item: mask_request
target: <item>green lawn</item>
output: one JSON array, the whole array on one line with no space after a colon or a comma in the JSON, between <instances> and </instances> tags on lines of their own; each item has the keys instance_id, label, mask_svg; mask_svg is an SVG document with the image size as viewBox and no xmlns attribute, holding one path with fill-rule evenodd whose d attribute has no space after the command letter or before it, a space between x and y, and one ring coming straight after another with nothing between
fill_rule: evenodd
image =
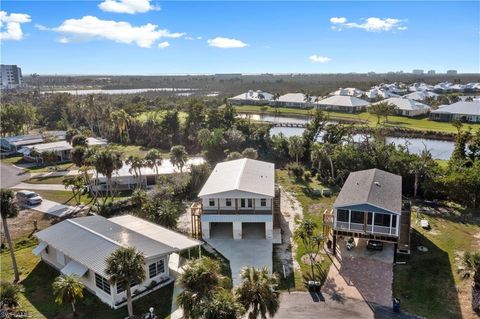
<instances>
[{"instance_id":1,"label":"green lawn","mask_svg":"<svg viewBox=\"0 0 480 319\"><path fill-rule=\"evenodd\" d=\"M29 239L25 238L17 242L15 251L19 268L23 290L20 294L20 303L19 310L27 311L31 318L39 319L46 318L54 318L58 319L71 318L71 309L70 305L58 305L54 303L51 285L58 273L56 270L41 262L37 256L33 255L32 250L36 244L35 239ZM166 318L170 313L173 294L173 283L132 302L135 314L147 313L149 308L153 306L155 310L155 314L161 318ZM79 314L78 318L100 318L104 319L125 318L127 315L126 307L115 310L104 304L92 294L85 290L83 299L77 302L77 310ZM1 252L1 279L9 281L13 280L13 271L9 253L6 250Z\"/></svg>"},{"instance_id":2,"label":"green lawn","mask_svg":"<svg viewBox=\"0 0 480 319\"><path fill-rule=\"evenodd\" d=\"M410 256L400 258L400 261L405 261L406 265L395 265L394 270L394 295L400 298L402 307L406 311L432 319L439 318L466 318L465 314L471 312L471 307L469 303L470 287L468 281L460 278L457 269L460 264L455 259L455 253L467 251L478 251L479 240L475 236L480 236L480 223L462 223L454 217L437 217L421 214L418 219L428 219L432 229L428 231L423 229L416 224L417 216L412 213L412 251ZM416 245L424 245L430 250L426 253L420 252L416 249ZM460 299L458 290L465 291Z\"/></svg>"},{"instance_id":3,"label":"green lawn","mask_svg":"<svg viewBox=\"0 0 480 319\"><path fill-rule=\"evenodd\" d=\"M112 149L120 152L123 154L123 158L125 159L131 155L134 156L138 156L143 157L148 151L152 149L152 148L134 145L127 145L111 143L109 145ZM169 158L169 152L165 151L161 151L162 157L165 158Z\"/></svg>"},{"instance_id":4,"label":"green lawn","mask_svg":"<svg viewBox=\"0 0 480 319\"><path fill-rule=\"evenodd\" d=\"M325 188L315 179L313 179L309 182L298 182L288 174L287 170L276 170L276 180L279 185L283 186L285 190L293 194L302 206L304 218L309 218L315 221L318 226L317 230L322 234L323 224L323 220L322 215L325 209L331 209L335 198L333 197L324 197L312 195L311 190L314 189L321 189ZM295 241L297 245L297 251L296 260L299 264L302 272L295 272L294 282L295 290L305 290L305 281L310 279L311 270L310 265L307 265L302 262L301 257L308 253L306 249L301 241ZM324 280L332 261L326 256L321 264L317 272L322 274L320 281Z\"/></svg>"},{"instance_id":5,"label":"green lawn","mask_svg":"<svg viewBox=\"0 0 480 319\"><path fill-rule=\"evenodd\" d=\"M396 127L424 131L430 131L450 133L455 133L457 129L450 124L452 123L431 121L427 117L415 118L411 118L399 116L390 116L388 123L382 123L387 127ZM239 112L251 112L260 113L262 112L273 113L277 112L283 115L310 115L314 113L314 110L310 109L284 108L265 107L250 105L246 105L244 106L237 106L236 109ZM367 112L363 112L358 114L354 114L335 112L327 112L332 120L339 119L353 120L365 122L370 126L375 127L377 124L377 117ZM480 124L465 124L462 129L467 130L470 126L473 129L480 129ZM263 112L261 108L265 108Z\"/></svg>"},{"instance_id":6,"label":"green lawn","mask_svg":"<svg viewBox=\"0 0 480 319\"><path fill-rule=\"evenodd\" d=\"M63 180L64 180L65 176L54 176L52 177L35 177L25 181L24 182L32 184L62 184Z\"/></svg>"}]
</instances>

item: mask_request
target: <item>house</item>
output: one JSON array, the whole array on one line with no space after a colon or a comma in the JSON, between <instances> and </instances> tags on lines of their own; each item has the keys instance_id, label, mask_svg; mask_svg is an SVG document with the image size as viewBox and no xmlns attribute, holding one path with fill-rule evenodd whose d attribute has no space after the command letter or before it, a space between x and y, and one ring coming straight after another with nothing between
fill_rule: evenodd
<instances>
[{"instance_id":1,"label":"house","mask_svg":"<svg viewBox=\"0 0 480 319\"><path fill-rule=\"evenodd\" d=\"M273 95L269 93L261 91L262 90L253 91L255 90L249 90L249 91L233 97L228 99L229 102L233 105L268 105L269 103L272 99Z\"/></svg>"},{"instance_id":2,"label":"house","mask_svg":"<svg viewBox=\"0 0 480 319\"><path fill-rule=\"evenodd\" d=\"M373 88L366 92L365 95L368 99L373 100L371 99L383 98L398 97L398 95L394 93L387 89L378 87L373 87Z\"/></svg>"},{"instance_id":3,"label":"house","mask_svg":"<svg viewBox=\"0 0 480 319\"><path fill-rule=\"evenodd\" d=\"M355 88L341 88L336 91L332 92L331 95L350 96L361 97L361 96L366 93L362 90Z\"/></svg>"},{"instance_id":4,"label":"house","mask_svg":"<svg viewBox=\"0 0 480 319\"><path fill-rule=\"evenodd\" d=\"M436 99L438 98L438 94L435 93L430 91L416 91L411 93L410 93L403 96L405 98L417 101L423 101L427 98L431 98Z\"/></svg>"},{"instance_id":5,"label":"house","mask_svg":"<svg viewBox=\"0 0 480 319\"><path fill-rule=\"evenodd\" d=\"M22 154L25 160L44 164L45 160L43 155L48 152L55 152L57 159L53 162L66 162L71 160L71 151L73 148L71 144L64 140L61 141L24 146L18 152ZM90 146L106 146L108 142L104 139L100 139L92 137L87 137L87 144Z\"/></svg>"},{"instance_id":6,"label":"house","mask_svg":"<svg viewBox=\"0 0 480 319\"><path fill-rule=\"evenodd\" d=\"M317 100L317 96L309 96L308 101L306 95L302 93L288 93L283 95L282 95L275 101L271 101L271 105L282 107L305 108L312 108Z\"/></svg>"},{"instance_id":7,"label":"house","mask_svg":"<svg viewBox=\"0 0 480 319\"><path fill-rule=\"evenodd\" d=\"M132 190L138 188L148 188L156 184L157 176L157 171L155 168L147 167L142 167L139 172L135 172L131 167L131 166L124 162L121 168L113 172L111 179L112 184L114 189L118 191ZM94 174L95 176L93 180L93 190L102 192L108 190L107 177L99 172L98 174ZM158 175L172 174L180 170L172 164L170 160L163 160L161 165L158 168ZM204 159L201 157L196 157L194 158L190 158L183 169L183 171L188 171L192 165L198 165L204 163Z\"/></svg>"},{"instance_id":8,"label":"house","mask_svg":"<svg viewBox=\"0 0 480 319\"><path fill-rule=\"evenodd\" d=\"M403 98L391 98L384 100L379 103L387 103L391 104L395 106L396 113L403 116L413 117L428 113L430 111L430 107L427 105L416 101L411 99Z\"/></svg>"},{"instance_id":9,"label":"house","mask_svg":"<svg viewBox=\"0 0 480 319\"><path fill-rule=\"evenodd\" d=\"M320 109L330 110L337 111L352 113L364 111L369 102L355 97L349 96L331 96L323 99L316 103L316 107Z\"/></svg>"},{"instance_id":10,"label":"house","mask_svg":"<svg viewBox=\"0 0 480 319\"><path fill-rule=\"evenodd\" d=\"M2 137L0 140L1 149L10 152L16 152L20 149L25 146L38 144L43 143L48 140L65 140L65 131L47 131L41 134L22 135L6 137Z\"/></svg>"},{"instance_id":11,"label":"house","mask_svg":"<svg viewBox=\"0 0 480 319\"><path fill-rule=\"evenodd\" d=\"M430 119L437 121L447 121L458 120L463 122L480 123L480 101L474 100L473 102L469 102L461 101L448 105L444 105L440 106L437 110L430 112Z\"/></svg>"},{"instance_id":12,"label":"house","mask_svg":"<svg viewBox=\"0 0 480 319\"><path fill-rule=\"evenodd\" d=\"M88 290L102 301L115 309L122 307L126 304L126 295L125 288L120 284L112 285L106 272L106 263L105 259L120 247L134 247L145 256L146 280L140 283L135 283L132 287L133 298L137 299L169 283L173 280L169 272L169 257L173 253L200 246L201 242L160 226L130 215L126 215L109 219L99 216L92 216L69 219L63 221L38 232L34 235L39 241L39 245L33 250L34 254L40 256L43 261L65 275L77 275Z\"/></svg>"},{"instance_id":13,"label":"house","mask_svg":"<svg viewBox=\"0 0 480 319\"><path fill-rule=\"evenodd\" d=\"M275 189L275 179L274 164L246 158L217 164L198 195L201 200L200 216L201 234L204 239L213 238L220 229L226 230L229 237L238 240L248 236L247 231L251 230L260 233L262 238L273 240L274 224L277 224L279 212L279 203L280 195ZM278 203L278 209L275 208Z\"/></svg>"},{"instance_id":14,"label":"house","mask_svg":"<svg viewBox=\"0 0 480 319\"><path fill-rule=\"evenodd\" d=\"M410 249L410 210L408 205L404 205L402 201L402 177L379 169L370 169L350 173L341 190L333 206L333 213L329 222L333 241L334 253L338 236L358 238L364 240L371 239L393 244L396 251L408 253Z\"/></svg>"}]
</instances>

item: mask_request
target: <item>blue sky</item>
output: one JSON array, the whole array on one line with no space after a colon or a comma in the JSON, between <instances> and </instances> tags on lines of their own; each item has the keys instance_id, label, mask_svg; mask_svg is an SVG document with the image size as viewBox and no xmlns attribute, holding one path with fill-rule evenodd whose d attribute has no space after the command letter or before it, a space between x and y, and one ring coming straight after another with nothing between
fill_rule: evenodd
<instances>
[{"instance_id":1,"label":"blue sky","mask_svg":"<svg viewBox=\"0 0 480 319\"><path fill-rule=\"evenodd\" d=\"M440 72L454 68L461 72L480 72L480 2L412 1L396 2L388 1L322 2L277 2L269 1L229 2L225 1L205 2L129 0L69 1L29 1L3 0L0 14L1 30L1 62L5 64L18 64L26 75L34 72L42 74L142 74L201 73L285 73L289 72L326 73L408 71L418 68Z\"/></svg>"}]
</instances>

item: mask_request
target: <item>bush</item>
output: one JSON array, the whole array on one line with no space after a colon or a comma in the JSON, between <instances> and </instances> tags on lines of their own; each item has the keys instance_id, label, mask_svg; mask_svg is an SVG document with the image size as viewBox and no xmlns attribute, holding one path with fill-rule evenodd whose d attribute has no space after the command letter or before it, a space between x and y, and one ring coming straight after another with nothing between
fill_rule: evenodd
<instances>
[{"instance_id":1,"label":"bush","mask_svg":"<svg viewBox=\"0 0 480 319\"><path fill-rule=\"evenodd\" d=\"M20 286L5 281L1 281L0 284L0 300L1 304L11 308L17 307L19 303L19 298Z\"/></svg>"},{"instance_id":2,"label":"bush","mask_svg":"<svg viewBox=\"0 0 480 319\"><path fill-rule=\"evenodd\" d=\"M477 252L473 253L467 251L464 255L463 260L466 266L471 269L476 269L480 267L480 253Z\"/></svg>"},{"instance_id":3,"label":"bush","mask_svg":"<svg viewBox=\"0 0 480 319\"><path fill-rule=\"evenodd\" d=\"M289 175L294 177L298 180L300 180L303 178L304 174L304 168L301 164L295 163L290 163L286 166Z\"/></svg>"}]
</instances>

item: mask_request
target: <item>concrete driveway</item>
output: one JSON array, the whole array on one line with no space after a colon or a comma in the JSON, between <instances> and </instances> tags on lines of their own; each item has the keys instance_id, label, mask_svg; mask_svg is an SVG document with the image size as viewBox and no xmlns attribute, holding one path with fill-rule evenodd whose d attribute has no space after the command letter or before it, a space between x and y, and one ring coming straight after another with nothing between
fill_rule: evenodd
<instances>
[{"instance_id":1,"label":"concrete driveway","mask_svg":"<svg viewBox=\"0 0 480 319\"><path fill-rule=\"evenodd\" d=\"M78 211L82 207L77 206L77 207L65 205L52 201L45 199L44 198L41 204L32 206L28 205L23 205L23 208L35 210L44 213L54 216L58 217L62 217L67 216L74 213Z\"/></svg>"},{"instance_id":2,"label":"concrete driveway","mask_svg":"<svg viewBox=\"0 0 480 319\"><path fill-rule=\"evenodd\" d=\"M242 267L249 266L260 268L266 267L272 271L272 241L264 239L248 239L236 240L229 238L213 238L204 240L226 258L229 260L232 273L233 285L235 286L240 283L240 272Z\"/></svg>"}]
</instances>

